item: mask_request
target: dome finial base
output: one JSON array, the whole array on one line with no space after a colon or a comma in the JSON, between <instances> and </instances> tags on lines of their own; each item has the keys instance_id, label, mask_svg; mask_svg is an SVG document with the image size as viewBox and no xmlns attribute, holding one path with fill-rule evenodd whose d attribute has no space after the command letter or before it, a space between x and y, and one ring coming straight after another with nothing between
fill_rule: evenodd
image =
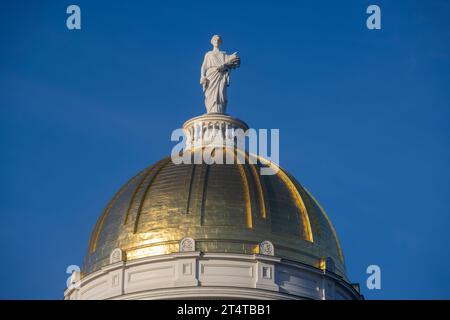
<instances>
[{"instance_id":1,"label":"dome finial base","mask_svg":"<svg viewBox=\"0 0 450 320\"><path fill-rule=\"evenodd\" d=\"M218 147L227 146L234 147L235 145L236 130L242 130L244 134L249 128L247 124L243 121L225 114L217 113L209 113L190 119L184 123L183 128L187 139L186 142L186 148L218 146Z\"/></svg>"}]
</instances>

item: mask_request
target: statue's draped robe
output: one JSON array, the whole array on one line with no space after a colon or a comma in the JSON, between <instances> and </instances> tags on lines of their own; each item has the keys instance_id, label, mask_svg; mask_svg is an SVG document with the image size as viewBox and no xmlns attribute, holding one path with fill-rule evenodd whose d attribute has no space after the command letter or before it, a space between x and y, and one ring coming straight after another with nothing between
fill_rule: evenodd
<instances>
[{"instance_id":1,"label":"statue's draped robe","mask_svg":"<svg viewBox=\"0 0 450 320\"><path fill-rule=\"evenodd\" d=\"M229 75L230 69L225 67L223 71L216 70L218 67L222 67L229 59L229 55L222 51L211 51L206 53L204 59L202 67L202 74L207 80L207 84L204 88L205 100L205 105L208 113L216 112L219 113L225 113L227 104L227 87L229 84Z\"/></svg>"}]
</instances>

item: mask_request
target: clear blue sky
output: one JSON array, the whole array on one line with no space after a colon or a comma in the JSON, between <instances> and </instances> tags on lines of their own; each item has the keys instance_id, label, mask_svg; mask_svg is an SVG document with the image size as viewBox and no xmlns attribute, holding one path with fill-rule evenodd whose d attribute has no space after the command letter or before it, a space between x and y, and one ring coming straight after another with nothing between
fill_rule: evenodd
<instances>
[{"instance_id":1,"label":"clear blue sky","mask_svg":"<svg viewBox=\"0 0 450 320\"><path fill-rule=\"evenodd\" d=\"M68 264L81 264L90 232L99 214L116 190L138 171L171 153L170 133L187 119L204 112L199 76L200 65L212 34L222 34L224 51L240 53L242 65L233 75L229 95L229 113L244 120L254 128L280 128L281 164L315 195L331 217L342 242L350 280L360 283L367 298L450 298L450 208L450 3L446 1L302 1L292 2L270 1L166 1L158 3L147 1L10 1L0 3L0 168L2 183L0 193L0 298L62 298ZM370 291L365 288L366 266L376 264L382 268L382 291ZM82 31L68 31L65 24L67 6L73 3L80 5L82 12ZM382 11L382 31L369 31L365 25L368 4L378 4Z\"/></svg>"}]
</instances>

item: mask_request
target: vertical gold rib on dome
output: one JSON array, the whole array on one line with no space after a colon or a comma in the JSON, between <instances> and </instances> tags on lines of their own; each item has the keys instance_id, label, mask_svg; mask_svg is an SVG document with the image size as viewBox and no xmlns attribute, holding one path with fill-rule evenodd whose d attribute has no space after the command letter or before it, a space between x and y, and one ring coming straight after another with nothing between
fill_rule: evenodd
<instances>
[{"instance_id":1,"label":"vertical gold rib on dome","mask_svg":"<svg viewBox=\"0 0 450 320\"><path fill-rule=\"evenodd\" d=\"M253 177L254 177L256 186L257 188L259 203L260 208L261 212L261 217L266 220L266 209L264 193L262 188L261 181L259 177L259 175L256 169L256 165L254 165L250 164L251 169Z\"/></svg>"},{"instance_id":2,"label":"vertical gold rib on dome","mask_svg":"<svg viewBox=\"0 0 450 320\"><path fill-rule=\"evenodd\" d=\"M243 153L247 162L251 168L252 174L254 178L257 189L258 195L259 205L261 212L261 217L266 220L266 205L265 200L264 193L259 175L256 169L256 164L250 164L249 158L249 154L239 149L237 149L238 152Z\"/></svg>"},{"instance_id":3,"label":"vertical gold rib on dome","mask_svg":"<svg viewBox=\"0 0 450 320\"><path fill-rule=\"evenodd\" d=\"M135 232L136 234L139 223L139 221L142 209L147 195L153 183L160 172L171 160L171 158L167 158L165 159L159 163L159 167L156 167L153 173L153 169L152 171L153 175L147 185L144 193L141 200L136 216L134 228L134 234Z\"/></svg>"},{"instance_id":4,"label":"vertical gold rib on dome","mask_svg":"<svg viewBox=\"0 0 450 320\"><path fill-rule=\"evenodd\" d=\"M296 205L299 209L304 229L304 235L307 241L314 242L313 237L311 225L307 211L303 201L297 189L291 180L282 169L278 166L278 175L282 180L290 191L295 200Z\"/></svg>"},{"instance_id":5,"label":"vertical gold rib on dome","mask_svg":"<svg viewBox=\"0 0 450 320\"><path fill-rule=\"evenodd\" d=\"M283 170L283 169L274 163L264 158L259 156L253 155L263 164L272 167L273 169L285 184L295 201L296 205L299 210L302 221L303 227L303 232L306 240L314 243L311 225L307 211L303 201L297 189L291 180Z\"/></svg>"},{"instance_id":6,"label":"vertical gold rib on dome","mask_svg":"<svg viewBox=\"0 0 450 320\"><path fill-rule=\"evenodd\" d=\"M92 252L93 254L96 250L98 239L101 231L103 227L104 222L109 213L109 212L113 205L116 201L120 194L121 194L122 190L118 191L120 192L117 192L106 208L104 210L99 220L96 224L94 228L94 232L93 232L89 242L90 242L89 246L91 254Z\"/></svg>"},{"instance_id":7,"label":"vertical gold rib on dome","mask_svg":"<svg viewBox=\"0 0 450 320\"><path fill-rule=\"evenodd\" d=\"M127 224L129 216L131 209L136 197L138 192L142 186L144 182L151 173L152 173L154 166L150 168L149 168L147 172L147 174L146 172L136 188L135 189L129 202L126 214L124 221L124 224Z\"/></svg>"},{"instance_id":8,"label":"vertical gold rib on dome","mask_svg":"<svg viewBox=\"0 0 450 320\"><path fill-rule=\"evenodd\" d=\"M311 203L311 199L307 196L303 196L305 191L305 190L299 183L295 178L288 174L288 176L290 179L294 184L299 191L300 195L304 201L305 205L308 209L308 215L312 220L314 228L315 233L320 239L322 235L322 231L318 220L316 211L315 211L314 207Z\"/></svg>"},{"instance_id":9,"label":"vertical gold rib on dome","mask_svg":"<svg viewBox=\"0 0 450 320\"><path fill-rule=\"evenodd\" d=\"M241 181L243 186L245 202L246 218L247 228L251 229L253 228L252 213L251 205L250 192L247 176L243 164L236 164L238 167L241 178ZM240 149L236 148L236 152L230 150L226 147L224 147L225 152L228 152L233 154L235 160L237 161L237 152L239 152L243 153L246 159L247 162L248 160L248 155Z\"/></svg>"},{"instance_id":10,"label":"vertical gold rib on dome","mask_svg":"<svg viewBox=\"0 0 450 320\"><path fill-rule=\"evenodd\" d=\"M337 232L336 232L334 227L325 210L324 210L320 204L309 191L305 188L303 188L306 192L315 202L321 211L322 211L323 215L327 221L328 224L331 230L336 243L339 257L342 263L344 263L344 258L342 250L339 239L338 240Z\"/></svg>"},{"instance_id":11,"label":"vertical gold rib on dome","mask_svg":"<svg viewBox=\"0 0 450 320\"><path fill-rule=\"evenodd\" d=\"M202 186L202 190L200 212L200 225L202 226L204 225L205 213L205 207L207 188L209 172L210 165L204 164L202 164L202 171L204 167L205 168L204 175L203 179L204 178Z\"/></svg>"},{"instance_id":12,"label":"vertical gold rib on dome","mask_svg":"<svg viewBox=\"0 0 450 320\"><path fill-rule=\"evenodd\" d=\"M306 201L306 205L309 209L308 213L312 220L315 231L318 237L321 238L322 236L322 231L318 220L317 215L313 206L311 205L310 200L309 198L305 197L304 200L305 203Z\"/></svg>"},{"instance_id":13,"label":"vertical gold rib on dome","mask_svg":"<svg viewBox=\"0 0 450 320\"><path fill-rule=\"evenodd\" d=\"M186 208L186 214L187 214L191 213L189 212L191 200L192 187L195 173L196 165L197 164L191 164L192 168L190 176L190 178L187 195Z\"/></svg>"},{"instance_id":14,"label":"vertical gold rib on dome","mask_svg":"<svg viewBox=\"0 0 450 320\"><path fill-rule=\"evenodd\" d=\"M252 229L252 214L251 207L250 194L248 180L244 169L243 164L237 164L241 178L242 183L244 191L245 203L246 214L247 228Z\"/></svg>"}]
</instances>

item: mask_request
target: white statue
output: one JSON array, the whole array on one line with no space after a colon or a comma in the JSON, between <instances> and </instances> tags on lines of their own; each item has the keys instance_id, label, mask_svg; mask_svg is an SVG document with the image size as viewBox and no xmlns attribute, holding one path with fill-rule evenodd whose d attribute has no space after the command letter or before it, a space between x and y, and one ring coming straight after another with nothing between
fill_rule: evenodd
<instances>
[{"instance_id":1,"label":"white statue","mask_svg":"<svg viewBox=\"0 0 450 320\"><path fill-rule=\"evenodd\" d=\"M227 86L229 86L229 79L231 70L240 67L240 58L238 57L236 52L231 55L227 55L224 51L220 51L219 47L222 43L220 36L214 35L211 40L211 44L213 45L213 50L206 53L201 68L201 74L200 83L203 87L203 91L205 95L205 105L208 113L225 113L227 104Z\"/></svg>"}]
</instances>

